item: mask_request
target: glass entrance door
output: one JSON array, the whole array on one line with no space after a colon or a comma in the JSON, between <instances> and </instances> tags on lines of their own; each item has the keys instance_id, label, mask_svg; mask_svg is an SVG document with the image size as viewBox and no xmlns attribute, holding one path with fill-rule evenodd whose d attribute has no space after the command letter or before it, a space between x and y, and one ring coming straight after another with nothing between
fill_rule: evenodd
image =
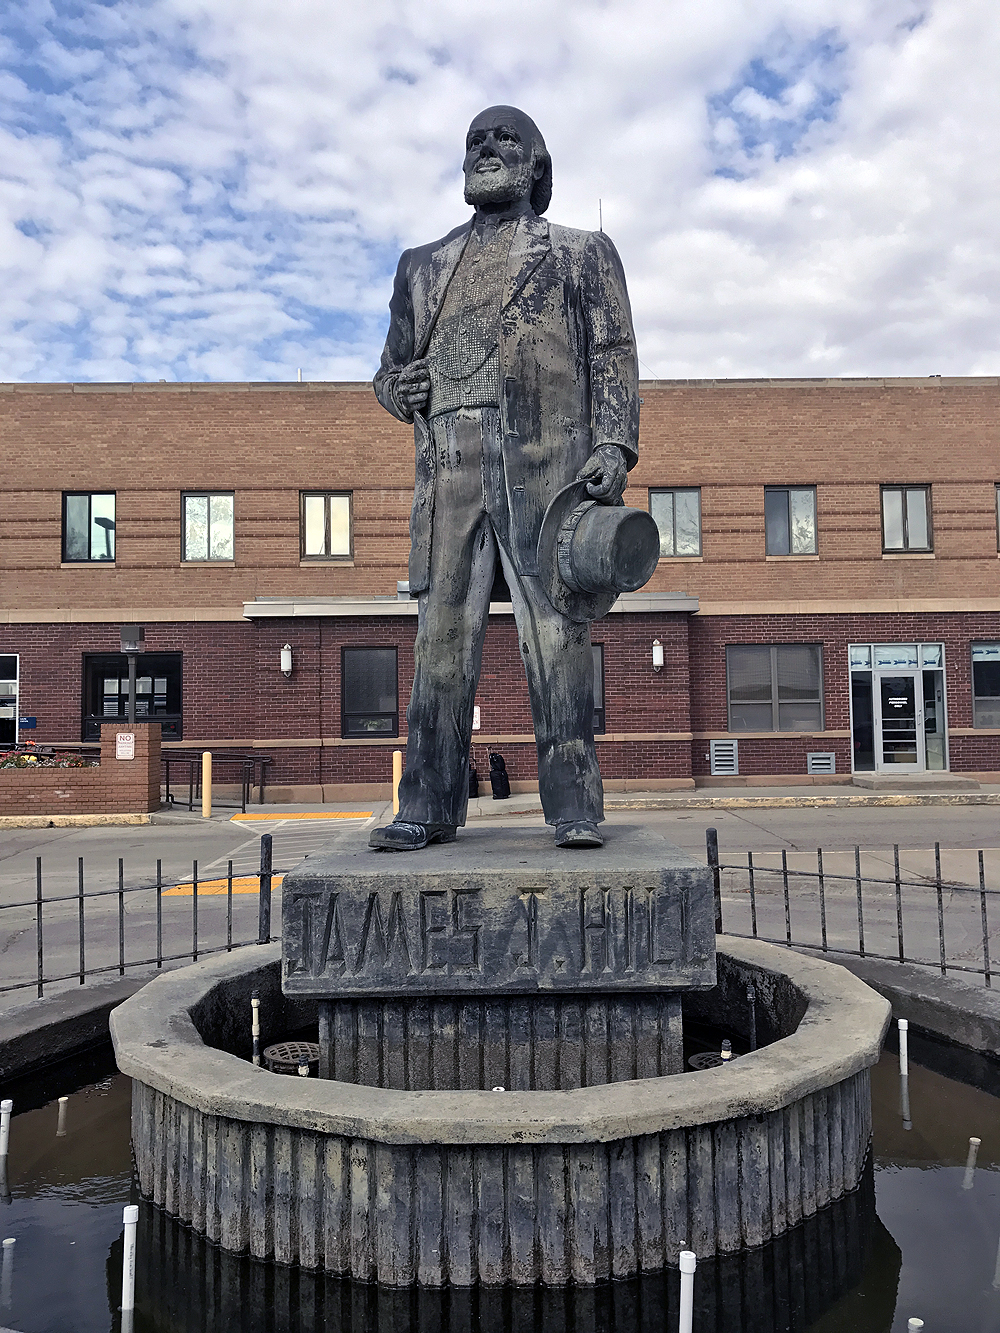
<instances>
[{"instance_id":1,"label":"glass entrance door","mask_svg":"<svg viewBox=\"0 0 1000 1333\"><path fill-rule=\"evenodd\" d=\"M876 765L879 770L923 772L925 766L925 741L924 736L921 680L920 672L878 675L876 734Z\"/></svg>"},{"instance_id":2,"label":"glass entrance door","mask_svg":"<svg viewBox=\"0 0 1000 1333\"><path fill-rule=\"evenodd\" d=\"M906 644L850 644L849 649L853 767L854 772L895 772L944 771L948 766L944 645L937 643Z\"/></svg>"}]
</instances>

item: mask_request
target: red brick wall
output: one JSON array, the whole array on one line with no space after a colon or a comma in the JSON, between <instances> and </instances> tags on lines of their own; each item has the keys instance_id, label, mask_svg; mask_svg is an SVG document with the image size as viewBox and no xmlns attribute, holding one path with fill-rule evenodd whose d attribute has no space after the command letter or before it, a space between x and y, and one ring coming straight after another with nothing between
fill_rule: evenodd
<instances>
[{"instance_id":1,"label":"red brick wall","mask_svg":"<svg viewBox=\"0 0 1000 1333\"><path fill-rule=\"evenodd\" d=\"M64 769L44 768L0 770L0 816L140 813L160 809L160 734L157 725L119 723L102 725L100 763L98 767ZM134 759L116 759L116 736L124 732L134 735Z\"/></svg>"},{"instance_id":2,"label":"red brick wall","mask_svg":"<svg viewBox=\"0 0 1000 1333\"><path fill-rule=\"evenodd\" d=\"M341 739L341 651L344 646L397 647L401 738L406 741L405 711L412 685L416 617L410 615L378 618L272 619L239 623L147 624L145 650L183 652L183 739L184 747L224 741L247 747L261 741L305 740L309 745L268 747L261 751L273 758L266 781L275 785L388 781L393 745L316 745L319 738ZM604 644L606 732L611 736L689 731L687 615L613 615L593 626L592 641ZM21 713L38 717L38 743L74 742L80 739L83 654L119 650L118 626L0 625L0 650L21 653ZM481 736L531 736L533 730L525 678L512 616L499 616L488 627L477 699L481 713L478 767L484 773L489 769ZM608 740L600 742L600 760L607 777L634 778L647 769L651 777L686 776L687 746L685 741ZM505 741L500 743L513 779L531 781L537 775L534 744ZM287 679L280 672L280 651L287 641L293 649L293 675ZM665 664L661 673L652 671L651 648L654 637L663 644ZM218 781L233 780L224 768L218 768Z\"/></svg>"},{"instance_id":3,"label":"red brick wall","mask_svg":"<svg viewBox=\"0 0 1000 1333\"><path fill-rule=\"evenodd\" d=\"M824 704L825 730L850 730L848 648L851 642L944 642L948 728L972 727L971 643L978 640L1000 640L1000 613L890 613L873 615L693 616L691 626L692 729L697 732L727 732L726 644L821 643L823 648ZM807 751L835 751L838 773L850 772L851 739L847 738L781 735L765 739L740 738L734 733L740 740L740 774L805 774ZM957 771L994 771L1000 769L1000 736L953 736L949 738L950 767ZM692 747L692 770L697 776L709 773L707 740L694 740Z\"/></svg>"}]
</instances>

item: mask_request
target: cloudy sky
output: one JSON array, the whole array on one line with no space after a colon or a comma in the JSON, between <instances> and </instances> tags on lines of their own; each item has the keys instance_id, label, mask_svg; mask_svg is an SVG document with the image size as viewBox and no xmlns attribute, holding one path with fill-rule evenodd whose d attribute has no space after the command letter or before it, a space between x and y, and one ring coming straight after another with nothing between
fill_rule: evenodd
<instances>
[{"instance_id":1,"label":"cloudy sky","mask_svg":"<svg viewBox=\"0 0 1000 1333\"><path fill-rule=\"evenodd\" d=\"M0 48L0 381L281 379L368 379L378 362L392 273L401 247L438 237L465 217L459 166L466 123L484 105L512 101L537 119L554 160L553 221L594 229L599 216L624 257L645 377L1000 374L1000 77L1000 6L993 0L510 0L500 5L442 0L21 0L4 6Z\"/></svg>"}]
</instances>

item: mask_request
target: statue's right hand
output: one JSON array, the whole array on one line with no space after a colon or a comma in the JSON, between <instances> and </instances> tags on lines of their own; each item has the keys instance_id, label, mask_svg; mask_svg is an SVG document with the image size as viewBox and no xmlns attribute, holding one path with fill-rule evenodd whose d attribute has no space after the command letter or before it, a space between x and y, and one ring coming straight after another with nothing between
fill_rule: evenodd
<instances>
[{"instance_id":1,"label":"statue's right hand","mask_svg":"<svg viewBox=\"0 0 1000 1333\"><path fill-rule=\"evenodd\" d=\"M430 391L430 377L428 360L424 358L413 362L400 372L395 388L396 399L411 414L424 409L429 401Z\"/></svg>"}]
</instances>

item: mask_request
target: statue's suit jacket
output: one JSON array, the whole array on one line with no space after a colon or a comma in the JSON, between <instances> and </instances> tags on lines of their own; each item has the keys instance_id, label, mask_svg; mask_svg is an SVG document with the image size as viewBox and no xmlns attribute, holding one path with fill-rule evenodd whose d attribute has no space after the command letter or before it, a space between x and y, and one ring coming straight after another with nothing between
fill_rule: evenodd
<instances>
[{"instance_id":1,"label":"statue's suit jacket","mask_svg":"<svg viewBox=\"0 0 1000 1333\"><path fill-rule=\"evenodd\" d=\"M637 459L639 413L637 355L623 268L613 244L603 232L587 232L554 225L530 213L520 219L510 248L500 319L501 441L509 516L508 549L519 574L537 574L536 542L547 505L561 488L573 481L595 447L609 443L620 446L630 469ZM398 419L414 423L416 452L415 491L411 518L410 591L419 593L428 587L434 520L435 467L429 424L419 412L412 418L397 401L394 390L400 372L411 362L424 356L447 289L471 232L471 220L438 241L405 252L400 259L390 305L390 326L374 388L381 404Z\"/></svg>"}]
</instances>

